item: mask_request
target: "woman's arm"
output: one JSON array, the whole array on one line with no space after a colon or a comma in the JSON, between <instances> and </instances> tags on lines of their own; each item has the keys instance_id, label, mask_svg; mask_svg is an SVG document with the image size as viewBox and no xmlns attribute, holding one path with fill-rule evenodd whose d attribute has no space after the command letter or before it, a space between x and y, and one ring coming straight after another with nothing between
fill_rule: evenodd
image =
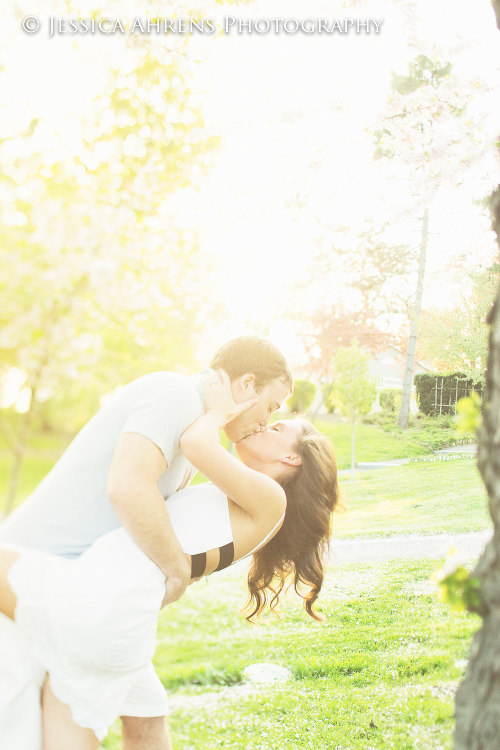
<instances>
[{"instance_id":1,"label":"woman's arm","mask_svg":"<svg viewBox=\"0 0 500 750\"><path fill-rule=\"evenodd\" d=\"M180 442L183 452L190 462L204 474L232 500L246 511L253 521L258 521L273 517L283 512L286 504L285 492L280 485L270 477L247 467L222 447L219 438L219 432L227 422L234 418L235 409L241 410L241 405L237 406L232 399L229 378L224 372L223 381L210 389L210 398L206 402L207 409L206 414L199 418L189 426L182 436Z\"/></svg>"}]
</instances>

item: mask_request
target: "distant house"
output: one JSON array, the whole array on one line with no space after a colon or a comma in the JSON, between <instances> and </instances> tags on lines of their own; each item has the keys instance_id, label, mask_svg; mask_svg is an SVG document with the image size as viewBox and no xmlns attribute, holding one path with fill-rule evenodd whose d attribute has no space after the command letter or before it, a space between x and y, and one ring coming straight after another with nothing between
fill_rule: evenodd
<instances>
[{"instance_id":1,"label":"distant house","mask_svg":"<svg viewBox=\"0 0 500 750\"><path fill-rule=\"evenodd\" d=\"M370 362L370 375L377 380L377 386L379 389L386 388L402 388L406 361L406 355L393 345L386 350L372 356ZM422 362L416 361L415 366L414 374L426 373L430 371Z\"/></svg>"},{"instance_id":2,"label":"distant house","mask_svg":"<svg viewBox=\"0 0 500 750\"><path fill-rule=\"evenodd\" d=\"M400 350L394 346L390 346L385 350L371 356L370 363L370 376L376 381L377 395L371 411L374 412L381 411L379 400L379 391L390 388L402 390L403 384L404 372L406 364L406 355ZM322 396L321 394L323 385L316 383L317 387L317 391L311 410L314 411L320 403ZM414 375L431 371L428 367L420 361L415 361ZM412 413L418 410L415 397L415 387L412 386L411 404L410 406ZM323 413L327 410L322 406L319 413ZM308 377L305 374L301 377Z\"/></svg>"},{"instance_id":3,"label":"distant house","mask_svg":"<svg viewBox=\"0 0 500 750\"><path fill-rule=\"evenodd\" d=\"M406 355L400 350L393 346L372 356L370 362L370 376L375 379L377 384L377 393L386 388L402 389L403 385L404 372L406 364ZM420 361L415 361L414 375L429 372L429 368ZM417 407L415 399L415 388L412 384L412 394L411 407L412 411L417 411ZM378 394L377 398L371 411L381 411Z\"/></svg>"}]
</instances>

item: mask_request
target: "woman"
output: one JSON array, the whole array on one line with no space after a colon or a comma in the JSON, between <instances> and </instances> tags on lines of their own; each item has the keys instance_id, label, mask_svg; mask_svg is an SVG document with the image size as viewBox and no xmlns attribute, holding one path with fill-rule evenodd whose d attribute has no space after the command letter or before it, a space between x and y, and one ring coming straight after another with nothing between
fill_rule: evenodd
<instances>
[{"instance_id":1,"label":"woman","mask_svg":"<svg viewBox=\"0 0 500 750\"><path fill-rule=\"evenodd\" d=\"M311 424L301 420L279 422L240 441L237 448L241 463L219 444L219 432L235 409L228 376L222 374L221 381L211 388L206 401L206 414L193 423L180 439L184 454L213 482L179 491L166 500L173 528L192 566L192 582L252 554L253 560L248 576L249 598L246 607L247 619L260 614L267 602L274 610L287 578L291 576L311 618L322 619L312 610L323 581L323 557L329 541L331 516L338 499L337 471L331 445ZM95 750L118 714L138 672L148 667L154 652L157 615L162 603L165 583L164 575L120 527L100 538L75 561L31 550L0 547L0 611L12 619L29 642L32 655L48 674L43 690L44 750L71 746L72 750Z\"/></svg>"}]
</instances>

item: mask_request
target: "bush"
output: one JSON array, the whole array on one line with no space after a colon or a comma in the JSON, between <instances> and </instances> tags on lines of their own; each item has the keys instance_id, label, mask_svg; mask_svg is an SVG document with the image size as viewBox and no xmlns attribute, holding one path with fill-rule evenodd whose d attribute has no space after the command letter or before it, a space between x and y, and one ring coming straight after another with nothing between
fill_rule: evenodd
<instances>
[{"instance_id":1,"label":"bush","mask_svg":"<svg viewBox=\"0 0 500 750\"><path fill-rule=\"evenodd\" d=\"M373 425L387 431L391 431L394 430L396 424L395 417L395 413L384 411L374 412L362 417L361 422L363 424L368 424Z\"/></svg>"},{"instance_id":2,"label":"bush","mask_svg":"<svg viewBox=\"0 0 500 750\"><path fill-rule=\"evenodd\" d=\"M384 389L379 392L379 402L382 409L387 412L396 412L399 408L401 404L401 389Z\"/></svg>"},{"instance_id":3,"label":"bush","mask_svg":"<svg viewBox=\"0 0 500 750\"><path fill-rule=\"evenodd\" d=\"M434 406L436 399L436 378L438 378L438 387L437 396L438 402L442 402L442 413L454 414L457 391L457 379L459 380L458 395L458 399L468 394L466 393L473 388L480 393L481 391L481 384L475 383L463 373L456 372L454 373L445 375L437 373L427 373L419 374L414 377L414 381L416 390L416 398L419 410L426 415L431 416L436 414L436 410ZM441 378L443 388L441 394ZM439 415L439 406L437 412Z\"/></svg>"},{"instance_id":4,"label":"bush","mask_svg":"<svg viewBox=\"0 0 500 750\"><path fill-rule=\"evenodd\" d=\"M323 403L326 409L328 414L334 413L335 409L335 404L333 400L333 391L334 389L333 384L329 384L323 387Z\"/></svg>"},{"instance_id":5,"label":"bush","mask_svg":"<svg viewBox=\"0 0 500 750\"><path fill-rule=\"evenodd\" d=\"M307 411L314 399L316 392L316 386L308 380L295 380L293 394L286 402L289 408L292 413L298 413Z\"/></svg>"}]
</instances>

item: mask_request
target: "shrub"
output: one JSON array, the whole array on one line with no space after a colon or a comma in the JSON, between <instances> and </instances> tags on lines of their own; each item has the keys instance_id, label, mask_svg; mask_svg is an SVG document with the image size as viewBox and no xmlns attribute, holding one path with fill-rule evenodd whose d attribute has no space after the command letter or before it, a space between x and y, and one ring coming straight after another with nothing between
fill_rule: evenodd
<instances>
[{"instance_id":1,"label":"shrub","mask_svg":"<svg viewBox=\"0 0 500 750\"><path fill-rule=\"evenodd\" d=\"M368 424L376 426L384 430L394 430L396 424L395 419L395 414L391 412L383 411L374 412L362 417L361 422L364 424Z\"/></svg>"},{"instance_id":2,"label":"shrub","mask_svg":"<svg viewBox=\"0 0 500 750\"><path fill-rule=\"evenodd\" d=\"M328 414L334 413L335 409L335 404L333 398L333 384L327 384L323 389L323 403L326 409Z\"/></svg>"},{"instance_id":3,"label":"shrub","mask_svg":"<svg viewBox=\"0 0 500 750\"><path fill-rule=\"evenodd\" d=\"M416 375L414 378L417 402L420 412L429 416L436 414L436 410L434 404L436 400L436 379L438 379L438 386L437 397L438 403L442 401L442 413L454 414L457 394L457 379L459 380L458 389L458 398L460 398L474 387L475 390L481 392L481 384L474 383L472 379L467 379L466 375L456 371L455 373L444 375L437 373L425 373ZM441 379L443 388L441 393ZM437 414L439 414L439 407L438 407Z\"/></svg>"},{"instance_id":4,"label":"shrub","mask_svg":"<svg viewBox=\"0 0 500 750\"><path fill-rule=\"evenodd\" d=\"M308 380L294 380L294 390L292 395L286 402L289 408L292 413L298 413L307 411L314 399L316 392L316 386Z\"/></svg>"},{"instance_id":5,"label":"shrub","mask_svg":"<svg viewBox=\"0 0 500 750\"><path fill-rule=\"evenodd\" d=\"M398 411L401 403L401 390L397 389L384 389L379 392L379 402L382 409L387 412L393 412Z\"/></svg>"}]
</instances>

